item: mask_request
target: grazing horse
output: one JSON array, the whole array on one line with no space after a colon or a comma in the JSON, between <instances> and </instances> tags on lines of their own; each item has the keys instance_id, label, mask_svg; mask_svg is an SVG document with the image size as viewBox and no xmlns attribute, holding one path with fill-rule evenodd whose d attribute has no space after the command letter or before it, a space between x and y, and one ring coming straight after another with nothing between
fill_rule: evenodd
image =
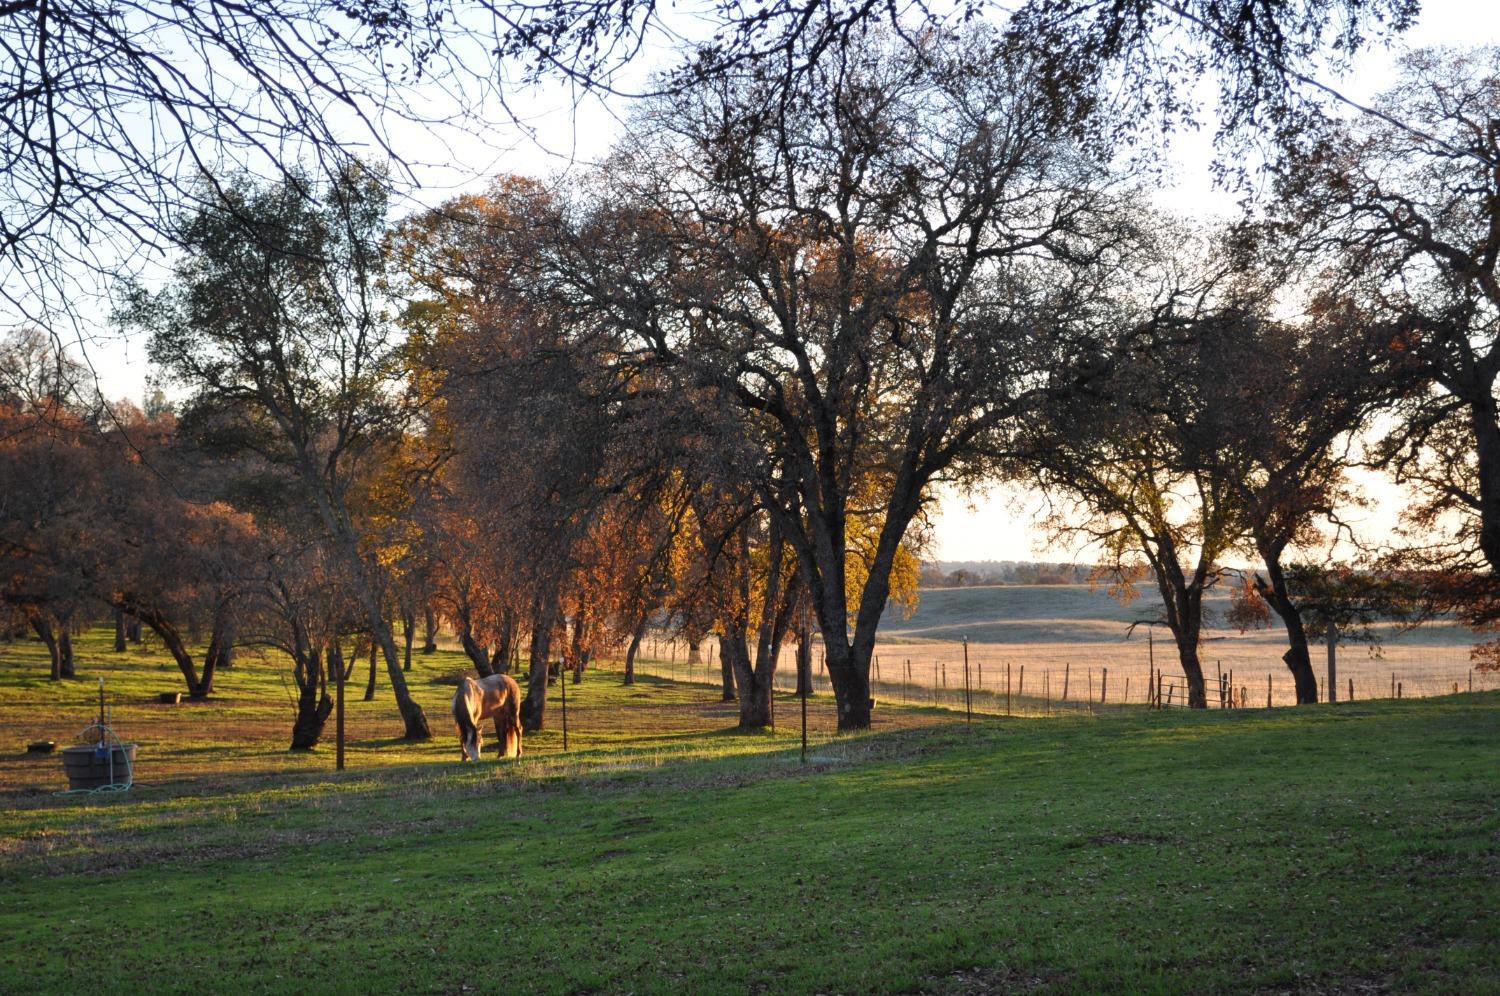
<instances>
[{"instance_id":1,"label":"grazing horse","mask_svg":"<svg viewBox=\"0 0 1500 996\"><path fill-rule=\"evenodd\" d=\"M476 680L466 675L460 682L453 699L453 713L461 741L461 755L464 760L480 760L482 736L479 726L488 718L494 717L500 737L501 757L520 757L522 752L522 733L520 721L520 689L515 680L506 674L495 674Z\"/></svg>"}]
</instances>

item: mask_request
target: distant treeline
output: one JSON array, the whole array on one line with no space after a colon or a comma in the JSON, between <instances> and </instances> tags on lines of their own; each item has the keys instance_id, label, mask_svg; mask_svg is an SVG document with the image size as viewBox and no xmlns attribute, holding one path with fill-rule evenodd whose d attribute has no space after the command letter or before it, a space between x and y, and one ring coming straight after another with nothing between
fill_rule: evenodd
<instances>
[{"instance_id":1,"label":"distant treeline","mask_svg":"<svg viewBox=\"0 0 1500 996\"><path fill-rule=\"evenodd\" d=\"M926 588L949 588L1004 584L1079 584L1087 582L1096 569L1093 565L1021 561L941 561L922 565L919 586Z\"/></svg>"}]
</instances>

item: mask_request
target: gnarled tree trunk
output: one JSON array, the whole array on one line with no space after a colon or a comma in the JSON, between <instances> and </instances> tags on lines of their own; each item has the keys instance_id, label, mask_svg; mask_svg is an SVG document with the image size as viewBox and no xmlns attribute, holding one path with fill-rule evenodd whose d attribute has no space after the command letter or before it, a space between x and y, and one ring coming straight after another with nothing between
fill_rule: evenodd
<instances>
[{"instance_id":1,"label":"gnarled tree trunk","mask_svg":"<svg viewBox=\"0 0 1500 996\"><path fill-rule=\"evenodd\" d=\"M322 650L314 648L295 655L293 677L299 691L290 747L294 751L312 750L319 743L334 704L328 692L328 677L323 664Z\"/></svg>"},{"instance_id":2,"label":"gnarled tree trunk","mask_svg":"<svg viewBox=\"0 0 1500 996\"><path fill-rule=\"evenodd\" d=\"M623 685L634 685L634 663L643 639L646 626L646 618L642 617L632 631L632 636L627 648L624 660L624 670Z\"/></svg>"},{"instance_id":3,"label":"gnarled tree trunk","mask_svg":"<svg viewBox=\"0 0 1500 996\"><path fill-rule=\"evenodd\" d=\"M32 609L27 613L30 624L48 650L50 667L49 680L59 681L63 678L61 663L60 649L52 619L46 614Z\"/></svg>"}]
</instances>

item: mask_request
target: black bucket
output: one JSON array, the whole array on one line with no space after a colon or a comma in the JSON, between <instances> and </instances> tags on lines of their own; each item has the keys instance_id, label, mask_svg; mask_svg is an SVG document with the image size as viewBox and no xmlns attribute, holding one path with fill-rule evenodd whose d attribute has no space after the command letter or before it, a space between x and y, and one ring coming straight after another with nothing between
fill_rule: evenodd
<instances>
[{"instance_id":1,"label":"black bucket","mask_svg":"<svg viewBox=\"0 0 1500 996\"><path fill-rule=\"evenodd\" d=\"M92 789L112 785L127 785L133 780L131 774L135 758L136 744L126 744L109 747L88 745L63 748L62 755L71 789Z\"/></svg>"}]
</instances>

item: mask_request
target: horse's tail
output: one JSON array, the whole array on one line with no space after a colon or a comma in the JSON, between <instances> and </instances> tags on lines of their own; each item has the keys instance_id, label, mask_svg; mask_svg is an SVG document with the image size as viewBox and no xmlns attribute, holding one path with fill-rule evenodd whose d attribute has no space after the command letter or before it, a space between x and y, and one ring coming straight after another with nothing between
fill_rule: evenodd
<instances>
[{"instance_id":1,"label":"horse's tail","mask_svg":"<svg viewBox=\"0 0 1500 996\"><path fill-rule=\"evenodd\" d=\"M520 716L520 689L518 683L508 677L506 701L502 708L502 721L506 734L501 749L507 753L503 756L521 757L522 753L522 732ZM514 753L509 753L513 741Z\"/></svg>"},{"instance_id":2,"label":"horse's tail","mask_svg":"<svg viewBox=\"0 0 1500 996\"><path fill-rule=\"evenodd\" d=\"M465 760L469 760L468 747L477 741L477 729L474 724L469 702L468 687L472 680L465 676L460 682L453 699L452 707L453 715L459 734L462 755Z\"/></svg>"}]
</instances>

